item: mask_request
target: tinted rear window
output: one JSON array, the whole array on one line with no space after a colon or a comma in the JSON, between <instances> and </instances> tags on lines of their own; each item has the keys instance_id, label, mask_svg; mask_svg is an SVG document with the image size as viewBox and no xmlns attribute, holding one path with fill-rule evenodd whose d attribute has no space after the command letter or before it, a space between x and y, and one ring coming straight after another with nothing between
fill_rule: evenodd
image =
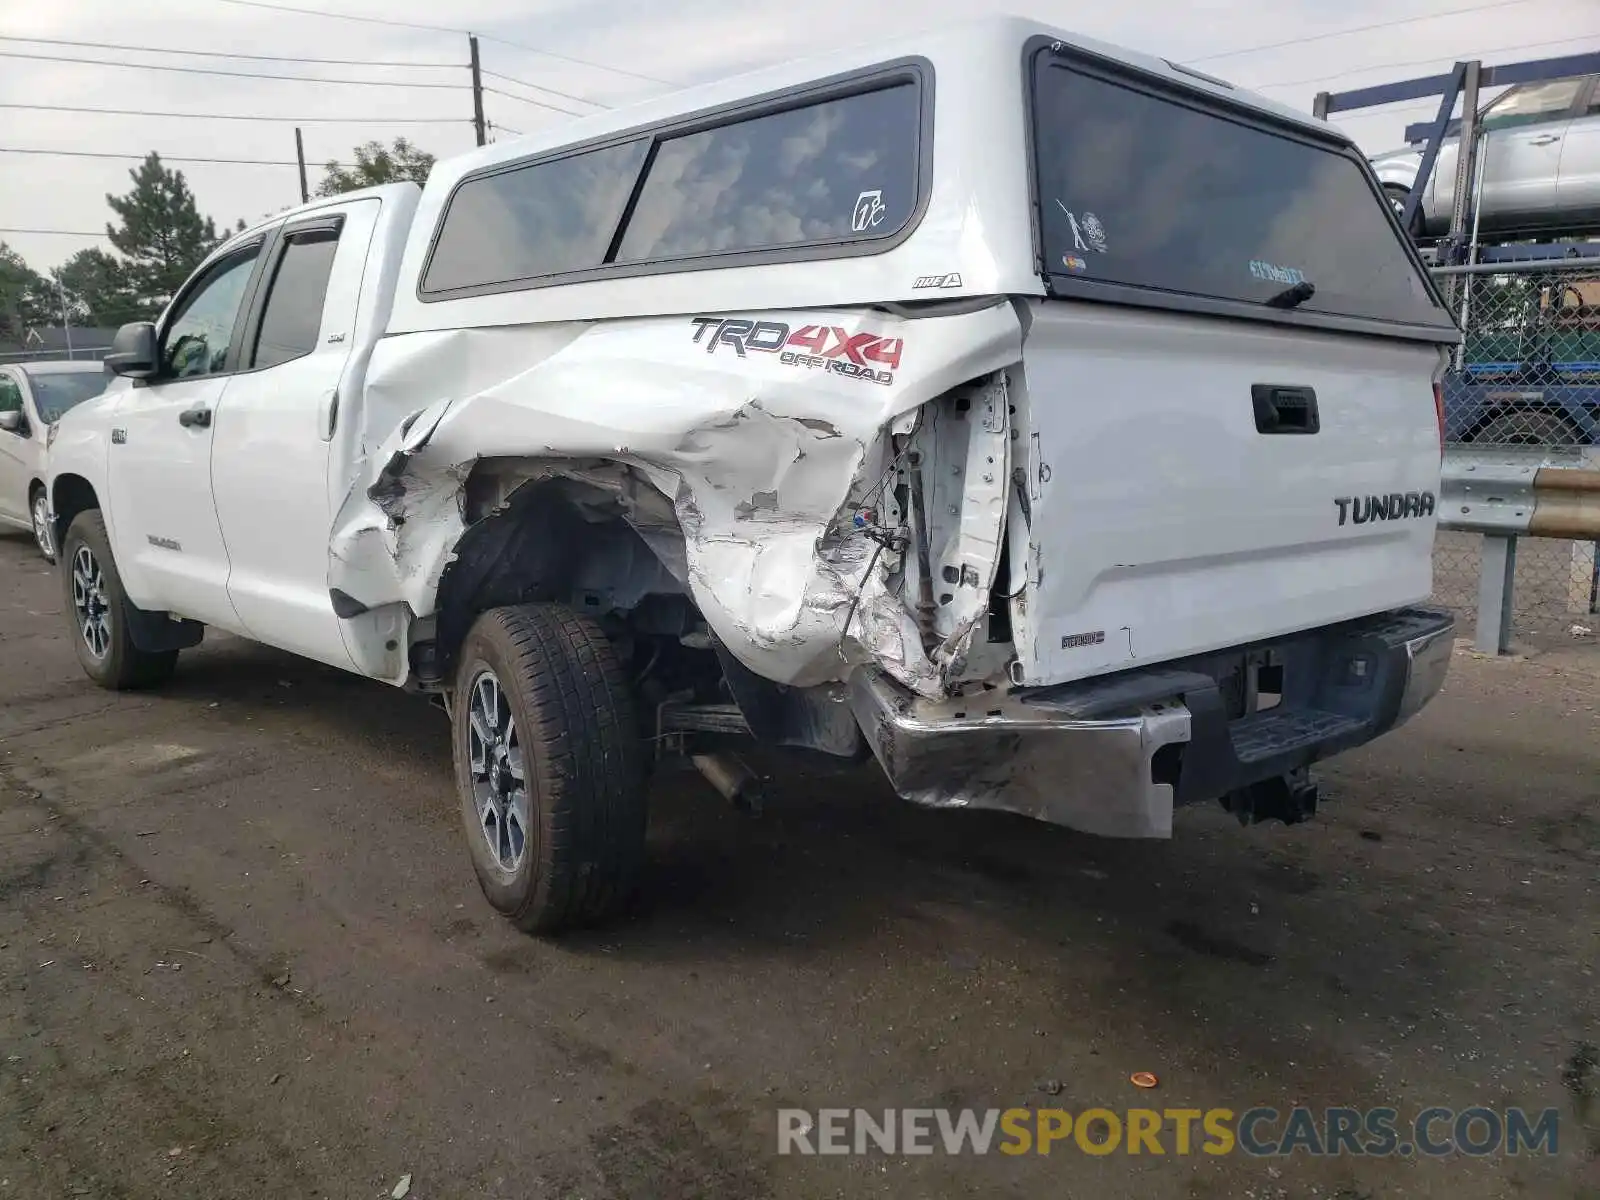
<instances>
[{"instance_id":1,"label":"tinted rear window","mask_svg":"<svg viewBox=\"0 0 1600 1200\"><path fill-rule=\"evenodd\" d=\"M1062 292L1072 292L1080 280L1260 306L1307 292L1296 311L1449 328L1450 319L1436 301L1359 162L1336 149L1045 60L1035 75L1035 122L1043 249L1051 276Z\"/></svg>"},{"instance_id":2,"label":"tinted rear window","mask_svg":"<svg viewBox=\"0 0 1600 1200\"><path fill-rule=\"evenodd\" d=\"M448 206L422 285L426 293L499 284L601 266L649 145L643 140L589 151L468 180L458 188Z\"/></svg>"},{"instance_id":3,"label":"tinted rear window","mask_svg":"<svg viewBox=\"0 0 1600 1200\"><path fill-rule=\"evenodd\" d=\"M636 274L644 264L681 262L724 254L793 252L806 247L838 247L836 254L871 253L874 244L901 234L918 209L922 151L923 95L919 76L900 76L863 90L751 115L734 113L684 132L682 125L640 134L636 140L464 179L447 205L421 285L423 298L467 290L508 291L557 277L614 265Z\"/></svg>"},{"instance_id":4,"label":"tinted rear window","mask_svg":"<svg viewBox=\"0 0 1600 1200\"><path fill-rule=\"evenodd\" d=\"M659 147L621 245L618 261L639 261L889 236L903 227L916 206L919 103L917 86L908 84L827 101L664 140Z\"/></svg>"}]
</instances>

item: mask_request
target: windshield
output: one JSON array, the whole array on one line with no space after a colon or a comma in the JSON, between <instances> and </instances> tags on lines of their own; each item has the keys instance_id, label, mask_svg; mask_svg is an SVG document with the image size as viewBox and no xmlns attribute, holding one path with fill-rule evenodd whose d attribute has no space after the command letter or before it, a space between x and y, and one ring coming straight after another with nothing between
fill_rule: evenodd
<instances>
[{"instance_id":1,"label":"windshield","mask_svg":"<svg viewBox=\"0 0 1600 1200\"><path fill-rule=\"evenodd\" d=\"M1276 310L1454 330L1360 162L1340 149L1207 107L1201 101L1090 73L1046 52L1035 74L1035 129L1042 243L1053 292L1138 302L1156 292L1162 307L1187 307L1182 298L1195 297L1267 316Z\"/></svg>"},{"instance_id":2,"label":"windshield","mask_svg":"<svg viewBox=\"0 0 1600 1200\"><path fill-rule=\"evenodd\" d=\"M80 403L102 393L108 384L110 378L102 369L93 371L39 372L27 372L39 418L46 425L54 423L66 412Z\"/></svg>"}]
</instances>

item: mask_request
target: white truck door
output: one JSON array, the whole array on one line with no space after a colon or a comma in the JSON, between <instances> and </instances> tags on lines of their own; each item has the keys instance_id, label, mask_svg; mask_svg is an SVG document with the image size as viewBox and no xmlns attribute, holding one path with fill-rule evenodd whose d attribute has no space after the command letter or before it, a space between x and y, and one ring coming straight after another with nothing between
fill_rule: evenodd
<instances>
[{"instance_id":1,"label":"white truck door","mask_svg":"<svg viewBox=\"0 0 1600 1200\"><path fill-rule=\"evenodd\" d=\"M160 333L158 375L126 392L115 411L108 455L109 524L120 575L132 601L143 608L169 611L235 632L240 625L227 596L228 560L212 500L211 473L213 426L234 365L246 296L257 267L264 236L215 261L185 287L174 303Z\"/></svg>"},{"instance_id":2,"label":"white truck door","mask_svg":"<svg viewBox=\"0 0 1600 1200\"><path fill-rule=\"evenodd\" d=\"M262 284L245 330L241 372L230 384L226 409L215 432L212 463L217 509L232 566L227 589L247 633L253 638L344 669L354 669L329 598L328 545L334 510L329 489L330 440L339 417L339 390L350 355L370 244L382 201L372 198L331 207L288 223L269 252Z\"/></svg>"}]
</instances>

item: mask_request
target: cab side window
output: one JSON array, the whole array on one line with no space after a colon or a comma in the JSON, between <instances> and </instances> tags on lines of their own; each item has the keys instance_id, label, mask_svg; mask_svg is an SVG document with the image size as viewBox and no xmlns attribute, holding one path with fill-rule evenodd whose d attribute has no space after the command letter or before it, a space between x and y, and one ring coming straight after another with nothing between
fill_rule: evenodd
<instances>
[{"instance_id":1,"label":"cab side window","mask_svg":"<svg viewBox=\"0 0 1600 1200\"><path fill-rule=\"evenodd\" d=\"M279 365L311 353L317 347L326 294L338 244L338 230L326 228L288 234L272 276L249 366L259 369Z\"/></svg>"},{"instance_id":2,"label":"cab side window","mask_svg":"<svg viewBox=\"0 0 1600 1200\"><path fill-rule=\"evenodd\" d=\"M186 299L164 332L161 350L161 376L168 380L200 377L225 371L229 347L259 247L251 248L220 262Z\"/></svg>"},{"instance_id":3,"label":"cab side window","mask_svg":"<svg viewBox=\"0 0 1600 1200\"><path fill-rule=\"evenodd\" d=\"M1482 126L1485 130L1503 129L1552 121L1567 116L1587 80L1581 78L1526 85L1511 89L1493 102L1483 113Z\"/></svg>"},{"instance_id":4,"label":"cab side window","mask_svg":"<svg viewBox=\"0 0 1600 1200\"><path fill-rule=\"evenodd\" d=\"M20 386L9 374L0 374L0 414L15 412L19 413L23 412L23 399Z\"/></svg>"}]
</instances>

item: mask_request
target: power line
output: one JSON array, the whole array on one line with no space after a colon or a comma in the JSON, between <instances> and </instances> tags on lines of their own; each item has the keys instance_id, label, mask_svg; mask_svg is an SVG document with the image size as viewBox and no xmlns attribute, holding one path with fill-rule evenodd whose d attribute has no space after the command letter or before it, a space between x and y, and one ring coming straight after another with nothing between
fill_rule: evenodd
<instances>
[{"instance_id":1,"label":"power line","mask_svg":"<svg viewBox=\"0 0 1600 1200\"><path fill-rule=\"evenodd\" d=\"M507 126L497 122L489 121L488 124L491 129L500 132L508 133L514 136L524 136L523 131Z\"/></svg>"},{"instance_id":2,"label":"power line","mask_svg":"<svg viewBox=\"0 0 1600 1200\"><path fill-rule=\"evenodd\" d=\"M1375 70L1435 65L1446 60L1436 56L1428 59L1378 63L1329 75L1283 82L1245 85L1251 90L1261 90L1292 87L1327 82ZM1496 48L1491 52L1497 55L1556 45L1569 45L1576 39L1594 37L1600 37L1600 33L1570 35L1563 38ZM1484 52L1454 55L1452 62L1480 58Z\"/></svg>"},{"instance_id":3,"label":"power line","mask_svg":"<svg viewBox=\"0 0 1600 1200\"><path fill-rule=\"evenodd\" d=\"M609 109L614 106L584 96L566 92L540 84L536 84L483 67L481 74L524 87L553 94L564 98L592 105L604 109Z\"/></svg>"},{"instance_id":4,"label":"power line","mask_svg":"<svg viewBox=\"0 0 1600 1200\"><path fill-rule=\"evenodd\" d=\"M1385 29L1447 17L1529 3L1534 0L1493 0L1493 2L1354 27L1202 56L1186 60L1190 65L1254 53L1267 50L1283 48L1340 37L1362 32ZM243 0L227 0L227 2L243 2Z\"/></svg>"},{"instance_id":5,"label":"power line","mask_svg":"<svg viewBox=\"0 0 1600 1200\"><path fill-rule=\"evenodd\" d=\"M221 0L219 2L280 12L443 33L470 35L473 31L464 28L443 26L319 10L257 0ZM674 81L536 47L498 36L479 33L481 39L544 56L672 87L683 86Z\"/></svg>"},{"instance_id":6,"label":"power line","mask_svg":"<svg viewBox=\"0 0 1600 1200\"><path fill-rule=\"evenodd\" d=\"M98 232L23 228L0 228L0 234L64 236L103 238L107 236L103 230Z\"/></svg>"},{"instance_id":7,"label":"power line","mask_svg":"<svg viewBox=\"0 0 1600 1200\"><path fill-rule=\"evenodd\" d=\"M137 110L110 108L0 102L0 109L12 109L106 115L265 122L294 124L333 123L356 124L451 124L471 123L462 118L366 117L362 118L336 117L322 115L297 117L210 113Z\"/></svg>"},{"instance_id":8,"label":"power line","mask_svg":"<svg viewBox=\"0 0 1600 1200\"><path fill-rule=\"evenodd\" d=\"M157 64L148 64L0 50L0 58L8 58L92 65L173 73L181 73L228 77L331 84L461 90L465 84L368 80L280 75L261 72L247 72Z\"/></svg>"},{"instance_id":9,"label":"power line","mask_svg":"<svg viewBox=\"0 0 1600 1200\"><path fill-rule=\"evenodd\" d=\"M486 93L490 93L576 117L590 116L595 114L581 112L539 100L514 94L494 87L484 86L482 90Z\"/></svg>"},{"instance_id":10,"label":"power line","mask_svg":"<svg viewBox=\"0 0 1600 1200\"><path fill-rule=\"evenodd\" d=\"M394 60L313 58L302 56L283 56L125 45L97 42L9 35L0 35L0 41L25 42L61 46L175 55L260 61L328 65L351 65L385 67L406 67L462 69L465 63L425 62Z\"/></svg>"},{"instance_id":11,"label":"power line","mask_svg":"<svg viewBox=\"0 0 1600 1200\"><path fill-rule=\"evenodd\" d=\"M41 155L143 161L148 155L56 149L0 147L0 154ZM239 158L197 157L170 156L161 154L162 162L274 166L292 167L298 165L297 160L262 160ZM335 163L342 168L358 165L350 163Z\"/></svg>"}]
</instances>

